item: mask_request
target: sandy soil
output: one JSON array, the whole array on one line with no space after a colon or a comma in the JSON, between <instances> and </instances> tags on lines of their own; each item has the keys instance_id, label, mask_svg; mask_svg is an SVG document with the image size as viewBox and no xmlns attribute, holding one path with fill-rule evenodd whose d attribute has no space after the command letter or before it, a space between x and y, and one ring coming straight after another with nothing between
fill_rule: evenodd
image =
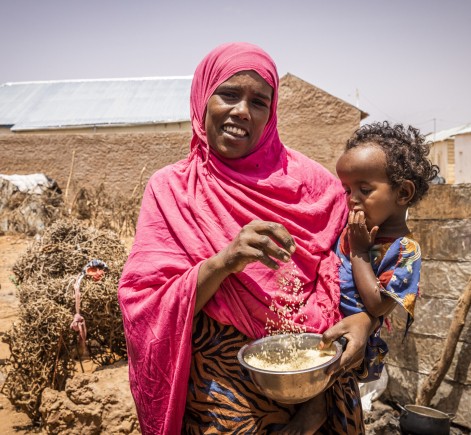
<instances>
[{"instance_id":1,"label":"sandy soil","mask_svg":"<svg viewBox=\"0 0 471 435\"><path fill-rule=\"evenodd\" d=\"M12 268L16 260L25 252L28 245L32 240L22 235L6 235L0 237L0 340L4 334L11 326L17 316L18 306L18 301L16 297L16 289L10 278L13 275ZM0 393L0 427L2 435L25 434L38 433L32 426L30 420L27 415L21 412L17 412L6 397ZM0 341L0 366L9 355L9 350L8 345ZM0 388L5 379L4 374L0 373Z\"/></svg>"},{"instance_id":2,"label":"sandy soil","mask_svg":"<svg viewBox=\"0 0 471 435\"><path fill-rule=\"evenodd\" d=\"M0 237L0 368L4 361L9 355L9 348L1 339L4 334L11 326L17 316L19 304L16 295L16 289L10 278L13 276L12 268L17 259L26 251L28 245L33 239L20 235L4 235ZM28 435L42 433L39 429L33 427L30 420L26 414L17 411L3 394L0 394L0 435ZM394 411L390 407L379 402L374 402L373 411L366 419L367 434L396 435L400 433L398 426L398 413ZM453 427L451 434L460 435L470 432L463 432ZM129 250L132 243L132 238L126 238L124 242ZM0 371L0 389L4 381L4 376Z\"/></svg>"},{"instance_id":3,"label":"sandy soil","mask_svg":"<svg viewBox=\"0 0 471 435\"><path fill-rule=\"evenodd\" d=\"M22 235L0 235L0 368L9 355L9 346L1 341L2 337L10 328L17 316L19 304L16 294L16 289L11 279L13 275L12 269L14 264L21 255L26 252L28 245L33 242L33 238ZM10 402L5 395L0 393L0 431L1 435L37 434L41 431L33 427L31 421L25 413L17 411ZM91 371L95 368L91 361L83 361L85 371ZM132 244L133 238L128 237L123 240L129 251ZM0 370L0 390L5 379L5 375Z\"/></svg>"}]
</instances>

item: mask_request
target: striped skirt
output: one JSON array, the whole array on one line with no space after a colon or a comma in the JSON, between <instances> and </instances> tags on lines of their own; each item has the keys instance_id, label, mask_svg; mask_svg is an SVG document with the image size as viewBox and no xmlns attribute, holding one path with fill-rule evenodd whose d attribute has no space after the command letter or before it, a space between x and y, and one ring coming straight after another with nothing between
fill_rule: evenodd
<instances>
[{"instance_id":1,"label":"striped skirt","mask_svg":"<svg viewBox=\"0 0 471 435\"><path fill-rule=\"evenodd\" d=\"M231 326L223 325L201 312L195 319L193 333L193 354L182 434L273 434L283 429L302 404L296 405L287 405L276 402L261 394L251 380L249 374L238 362L237 355L240 348L251 340ZM357 435L365 433L359 392L356 380L351 374L345 373L326 393L328 419L318 434L340 434Z\"/></svg>"}]
</instances>

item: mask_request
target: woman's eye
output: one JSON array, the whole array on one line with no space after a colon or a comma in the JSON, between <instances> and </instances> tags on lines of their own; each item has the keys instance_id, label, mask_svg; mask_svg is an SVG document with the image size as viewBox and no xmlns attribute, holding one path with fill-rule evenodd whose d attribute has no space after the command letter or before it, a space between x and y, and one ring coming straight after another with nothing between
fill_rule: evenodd
<instances>
[{"instance_id":1,"label":"woman's eye","mask_svg":"<svg viewBox=\"0 0 471 435\"><path fill-rule=\"evenodd\" d=\"M234 93L228 92L221 92L220 95L226 99L232 99L236 98L236 95Z\"/></svg>"},{"instance_id":2,"label":"woman's eye","mask_svg":"<svg viewBox=\"0 0 471 435\"><path fill-rule=\"evenodd\" d=\"M267 104L262 100L255 100L254 99L253 104L260 107L267 107Z\"/></svg>"}]
</instances>

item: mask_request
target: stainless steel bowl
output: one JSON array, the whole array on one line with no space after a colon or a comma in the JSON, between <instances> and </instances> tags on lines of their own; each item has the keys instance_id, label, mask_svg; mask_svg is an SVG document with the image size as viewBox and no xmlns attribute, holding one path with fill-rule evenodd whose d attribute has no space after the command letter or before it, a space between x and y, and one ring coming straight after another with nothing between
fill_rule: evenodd
<instances>
[{"instance_id":1,"label":"stainless steel bowl","mask_svg":"<svg viewBox=\"0 0 471 435\"><path fill-rule=\"evenodd\" d=\"M245 358L250 355L256 355L262 352L277 354L282 354L289 351L293 345L300 349L316 349L322 336L314 333L303 333L301 334L288 334L269 336L256 340L242 347L238 353L238 359L240 363L249 373L252 380L259 390L266 396L281 403L290 404L302 403L314 397L323 391L330 381L330 377L325 372L327 367L339 359L342 353L342 346L336 340L329 349L333 354L332 359L323 364L305 370L287 371L273 371L253 367L246 362Z\"/></svg>"}]
</instances>

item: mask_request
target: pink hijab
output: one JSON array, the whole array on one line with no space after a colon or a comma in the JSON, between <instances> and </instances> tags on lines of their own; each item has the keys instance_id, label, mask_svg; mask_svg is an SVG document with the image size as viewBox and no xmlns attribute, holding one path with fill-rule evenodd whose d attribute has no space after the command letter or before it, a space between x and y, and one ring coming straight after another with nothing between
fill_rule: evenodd
<instances>
[{"instance_id":1,"label":"pink hijab","mask_svg":"<svg viewBox=\"0 0 471 435\"><path fill-rule=\"evenodd\" d=\"M296 241L297 249L292 259L303 287L299 294L303 307L293 318L293 322L313 332L322 332L340 319L336 260L331 248L345 223L346 211L343 191L338 180L320 165L281 143L277 130L276 108L278 96L278 74L273 60L257 46L246 43L230 43L218 47L206 56L196 69L191 89L191 116L193 131L189 158L157 171L149 181L144 195L134 243L120 281L119 296L128 347L130 382L143 434L180 434L185 405L191 357L194 308L198 271L202 262L228 245L245 225L254 219L279 222L284 225ZM270 118L260 141L251 154L239 159L225 159L214 154L208 146L204 129L204 120L207 101L217 87L234 74L244 70L254 70L274 89ZM205 313L222 324L231 324L250 338L266 336L267 319L275 323L279 320L269 306L281 306L279 274L258 263L252 263L240 273L229 276L204 308Z\"/></svg>"}]
</instances>

